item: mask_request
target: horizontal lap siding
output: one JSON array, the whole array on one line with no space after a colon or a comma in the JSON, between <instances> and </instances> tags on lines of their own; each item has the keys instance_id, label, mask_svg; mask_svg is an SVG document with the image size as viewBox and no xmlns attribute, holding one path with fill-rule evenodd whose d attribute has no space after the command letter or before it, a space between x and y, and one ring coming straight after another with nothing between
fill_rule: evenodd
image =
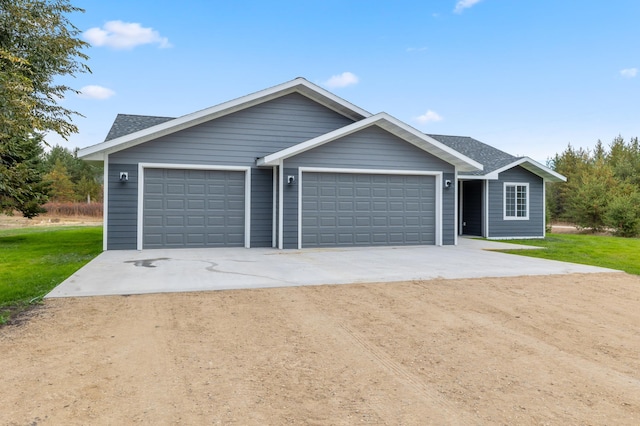
<instances>
[{"instance_id":1,"label":"horizontal lap siding","mask_svg":"<svg viewBox=\"0 0 640 426\"><path fill-rule=\"evenodd\" d=\"M112 154L112 161L116 162L121 158L126 158L128 162L166 162L186 164L202 164L254 166L256 158L284 149L301 142L352 123L352 121L298 94L292 94L281 98L201 124L161 138Z\"/></svg>"},{"instance_id":2,"label":"horizontal lap siding","mask_svg":"<svg viewBox=\"0 0 640 426\"><path fill-rule=\"evenodd\" d=\"M286 161L287 167L327 167L411 170L454 172L454 167L446 162L376 126L372 126L360 131L303 153Z\"/></svg>"},{"instance_id":3,"label":"horizontal lap siding","mask_svg":"<svg viewBox=\"0 0 640 426\"><path fill-rule=\"evenodd\" d=\"M273 172L272 168L264 169L253 168L251 173L252 177L251 196L251 247L272 247L273 203Z\"/></svg>"},{"instance_id":4,"label":"horizontal lap siding","mask_svg":"<svg viewBox=\"0 0 640 426\"><path fill-rule=\"evenodd\" d=\"M285 248L297 248L298 216L297 182L287 186L286 175L298 176L298 167L316 167L339 168L430 171L435 172L444 172L443 179L453 180L455 170L452 165L376 126L372 126L358 132L310 150L289 159L285 160L284 187L284 200L287 210L284 217L284 236ZM443 231L443 244L455 244L455 189L443 190L443 215L442 219Z\"/></svg>"},{"instance_id":5,"label":"horizontal lap siding","mask_svg":"<svg viewBox=\"0 0 640 426\"><path fill-rule=\"evenodd\" d=\"M108 249L136 249L137 203L137 162L225 166L252 166L251 246L270 246L272 235L272 170L255 168L256 159L352 123L353 121L299 94L291 94L178 132L110 155L109 159L110 169L109 188ZM117 182L117 171L129 171L130 181L124 186ZM127 169L118 170L118 164L128 164Z\"/></svg>"},{"instance_id":6,"label":"horizontal lap siding","mask_svg":"<svg viewBox=\"0 0 640 426\"><path fill-rule=\"evenodd\" d=\"M489 237L494 238L525 237L539 237L544 236L544 202L543 179L518 166L514 168L501 173L498 181L489 181ZM504 220L504 182L525 183L529 183L529 220Z\"/></svg>"},{"instance_id":7,"label":"horizontal lap siding","mask_svg":"<svg viewBox=\"0 0 640 426\"><path fill-rule=\"evenodd\" d=\"M137 199L138 169L136 164L128 164L110 163L109 167L108 184L108 223L107 250L133 250L137 248ZM120 172L128 172L128 182L122 182L119 180Z\"/></svg>"}]
</instances>

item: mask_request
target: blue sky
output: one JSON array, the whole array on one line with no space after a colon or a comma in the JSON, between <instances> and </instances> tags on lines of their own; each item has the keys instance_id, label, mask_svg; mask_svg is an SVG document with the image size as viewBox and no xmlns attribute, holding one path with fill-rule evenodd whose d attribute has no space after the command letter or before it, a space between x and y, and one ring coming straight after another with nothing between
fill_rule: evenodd
<instances>
[{"instance_id":1,"label":"blue sky","mask_svg":"<svg viewBox=\"0 0 640 426\"><path fill-rule=\"evenodd\" d=\"M52 134L47 142L72 148L92 145L103 141L117 113L178 117L302 76L372 113L384 111L426 133L470 136L515 155L526 155L543 163L570 144L591 149L600 138L606 145L619 134L628 139L640 135L640 36L637 31L640 3L636 0L587 1L569 0L458 0L415 1L392 0L322 0L270 1L154 0L104 1L74 0L73 4L86 10L84 14L73 14L70 18L92 45L87 51L92 72L64 82L84 92L81 96L67 95L62 104L85 115L74 120L80 132L66 141Z\"/></svg>"}]
</instances>

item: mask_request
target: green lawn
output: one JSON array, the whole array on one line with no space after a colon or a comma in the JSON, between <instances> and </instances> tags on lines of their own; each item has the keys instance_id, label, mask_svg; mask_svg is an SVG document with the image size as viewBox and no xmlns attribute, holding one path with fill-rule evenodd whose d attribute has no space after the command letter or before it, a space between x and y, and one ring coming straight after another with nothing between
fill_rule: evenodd
<instances>
[{"instance_id":1,"label":"green lawn","mask_svg":"<svg viewBox=\"0 0 640 426\"><path fill-rule=\"evenodd\" d=\"M102 227L73 227L35 228L0 230L0 324L6 322L11 314L39 301L56 286L92 259L102 252Z\"/></svg>"},{"instance_id":2,"label":"green lawn","mask_svg":"<svg viewBox=\"0 0 640 426\"><path fill-rule=\"evenodd\" d=\"M521 255L604 267L624 271L631 274L640 275L640 239L576 234L548 234L544 240L509 240L504 242L543 247L546 250L506 250L505 252Z\"/></svg>"}]
</instances>

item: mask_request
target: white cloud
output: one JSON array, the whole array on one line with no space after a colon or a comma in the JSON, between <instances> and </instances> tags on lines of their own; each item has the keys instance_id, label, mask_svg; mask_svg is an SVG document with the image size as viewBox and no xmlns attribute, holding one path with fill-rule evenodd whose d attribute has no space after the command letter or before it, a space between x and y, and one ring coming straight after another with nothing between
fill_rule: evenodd
<instances>
[{"instance_id":1,"label":"white cloud","mask_svg":"<svg viewBox=\"0 0 640 426\"><path fill-rule=\"evenodd\" d=\"M342 74L333 76L328 80L324 83L327 87L332 88L339 88L348 86L356 84L359 82L359 78L354 74L350 72L343 72Z\"/></svg>"},{"instance_id":2,"label":"white cloud","mask_svg":"<svg viewBox=\"0 0 640 426\"><path fill-rule=\"evenodd\" d=\"M427 50L429 48L425 47L410 47L406 49L406 51L411 53L412 52L422 52Z\"/></svg>"},{"instance_id":3,"label":"white cloud","mask_svg":"<svg viewBox=\"0 0 640 426\"><path fill-rule=\"evenodd\" d=\"M81 88L79 96L82 98L89 99L105 100L115 95L115 92L112 90L101 86L95 85L88 85Z\"/></svg>"},{"instance_id":4,"label":"white cloud","mask_svg":"<svg viewBox=\"0 0 640 426\"><path fill-rule=\"evenodd\" d=\"M629 78L633 78L637 76L638 72L638 69L636 68L629 68L627 69L623 69L620 71L620 75L623 77Z\"/></svg>"},{"instance_id":5,"label":"white cloud","mask_svg":"<svg viewBox=\"0 0 640 426\"><path fill-rule=\"evenodd\" d=\"M83 33L83 38L94 46L106 46L115 49L131 49L139 45L150 44L156 44L161 48L165 48L172 47L167 37L161 37L158 31L148 28L143 27L138 23L128 23L117 20L106 22L102 28L96 27L89 29Z\"/></svg>"},{"instance_id":6,"label":"white cloud","mask_svg":"<svg viewBox=\"0 0 640 426\"><path fill-rule=\"evenodd\" d=\"M456 4L454 11L454 13L462 13L464 9L470 8L481 1L482 0L459 0Z\"/></svg>"},{"instance_id":7,"label":"white cloud","mask_svg":"<svg viewBox=\"0 0 640 426\"><path fill-rule=\"evenodd\" d=\"M443 117L436 112L429 109L426 113L417 117L416 118L417 121L423 124L434 122L438 122L443 120Z\"/></svg>"}]
</instances>

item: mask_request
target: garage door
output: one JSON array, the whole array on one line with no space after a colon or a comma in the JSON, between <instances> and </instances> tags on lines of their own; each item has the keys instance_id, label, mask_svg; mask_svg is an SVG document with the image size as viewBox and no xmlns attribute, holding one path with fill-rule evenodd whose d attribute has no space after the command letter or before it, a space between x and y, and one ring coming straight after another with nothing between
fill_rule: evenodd
<instances>
[{"instance_id":1,"label":"garage door","mask_svg":"<svg viewBox=\"0 0 640 426\"><path fill-rule=\"evenodd\" d=\"M143 248L227 247L244 247L245 219L245 173L240 171L163 169L147 168L144 173L143 244Z\"/></svg>"},{"instance_id":2,"label":"garage door","mask_svg":"<svg viewBox=\"0 0 640 426\"><path fill-rule=\"evenodd\" d=\"M302 180L302 247L398 245L421 244L435 244L435 177L419 175L393 175L304 172Z\"/></svg>"}]
</instances>

